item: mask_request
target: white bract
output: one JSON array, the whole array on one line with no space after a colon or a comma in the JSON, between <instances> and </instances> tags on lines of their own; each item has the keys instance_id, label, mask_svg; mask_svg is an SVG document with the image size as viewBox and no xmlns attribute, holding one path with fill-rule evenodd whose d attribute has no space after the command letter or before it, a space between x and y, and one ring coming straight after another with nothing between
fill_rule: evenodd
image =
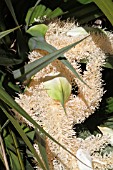
<instances>
[{"instance_id":1,"label":"white bract","mask_svg":"<svg viewBox=\"0 0 113 170\"><path fill-rule=\"evenodd\" d=\"M76 155L79 160L77 160L78 165L79 169L80 170L93 170L92 161L90 154L88 151L82 149L78 149L77 153L76 154Z\"/></svg>"},{"instance_id":2,"label":"white bract","mask_svg":"<svg viewBox=\"0 0 113 170\"><path fill-rule=\"evenodd\" d=\"M109 138L109 142L113 147L113 130L110 128L106 127L102 127L98 126L98 127L103 134L104 135L108 136Z\"/></svg>"},{"instance_id":3,"label":"white bract","mask_svg":"<svg viewBox=\"0 0 113 170\"><path fill-rule=\"evenodd\" d=\"M50 80L44 82L43 85L44 83L44 88L46 89L49 96L53 99L60 102L62 106L63 107L65 112L66 112L65 110L65 106L64 106L67 100L68 100L71 93L71 86L67 79L64 77L58 77L54 78Z\"/></svg>"},{"instance_id":4,"label":"white bract","mask_svg":"<svg viewBox=\"0 0 113 170\"><path fill-rule=\"evenodd\" d=\"M82 27L77 27L72 29L67 32L67 36L75 37L79 37L79 36L83 35L87 36L88 34L88 32Z\"/></svg>"}]
</instances>

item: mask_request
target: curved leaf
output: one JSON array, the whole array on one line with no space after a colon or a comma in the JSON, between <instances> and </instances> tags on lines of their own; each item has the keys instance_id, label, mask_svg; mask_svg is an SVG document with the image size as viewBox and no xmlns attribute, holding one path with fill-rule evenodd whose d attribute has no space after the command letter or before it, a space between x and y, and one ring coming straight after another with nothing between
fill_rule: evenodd
<instances>
[{"instance_id":1,"label":"curved leaf","mask_svg":"<svg viewBox=\"0 0 113 170\"><path fill-rule=\"evenodd\" d=\"M64 109L65 113L66 112L65 110L65 106L64 106L67 100L68 100L71 93L71 85L65 77L57 77L51 80L49 80L43 83L44 84L44 88L46 89L49 96L53 99L59 101Z\"/></svg>"},{"instance_id":2,"label":"curved leaf","mask_svg":"<svg viewBox=\"0 0 113 170\"><path fill-rule=\"evenodd\" d=\"M76 0L79 2L83 4L87 4L92 2L92 0Z\"/></svg>"},{"instance_id":3,"label":"curved leaf","mask_svg":"<svg viewBox=\"0 0 113 170\"><path fill-rule=\"evenodd\" d=\"M44 36L46 34L48 27L44 24L39 24L34 26L33 26L29 28L26 32L33 36Z\"/></svg>"},{"instance_id":4,"label":"curved leaf","mask_svg":"<svg viewBox=\"0 0 113 170\"><path fill-rule=\"evenodd\" d=\"M60 7L56 8L53 12L50 8L46 8L46 6L44 5L40 5L42 4L35 6L29 9L27 15L26 14L26 18L25 20L27 25L29 25L35 22L42 22L46 19L52 19L59 16L60 15L64 14L63 13L62 9L58 8Z\"/></svg>"},{"instance_id":5,"label":"curved leaf","mask_svg":"<svg viewBox=\"0 0 113 170\"><path fill-rule=\"evenodd\" d=\"M54 142L57 144L69 153L78 160L79 160L76 156L61 144L57 141L49 134L38 124L33 120L23 108L18 105L18 103L16 103L13 99L4 89L0 87L0 99L10 106L12 109L16 111L29 121L42 133L46 135L48 137ZM25 136L25 134L16 120L5 110L7 109L4 109L4 106L3 108L1 104L0 106L10 120L12 122L16 129L21 131L22 130L22 134L21 134L23 138L26 140L26 136L25 139L23 135L23 132ZM34 153L34 149L32 147L33 151L32 149L33 153ZM36 155L37 155L37 154L33 154ZM30 144L29 146L31 146Z\"/></svg>"},{"instance_id":6,"label":"curved leaf","mask_svg":"<svg viewBox=\"0 0 113 170\"><path fill-rule=\"evenodd\" d=\"M17 26L18 24L19 26L15 13L12 3L12 1L10 0L5 0L7 6L10 11L13 18Z\"/></svg>"},{"instance_id":7,"label":"curved leaf","mask_svg":"<svg viewBox=\"0 0 113 170\"><path fill-rule=\"evenodd\" d=\"M56 50L55 47L54 47L42 40L39 40L38 42L37 38L34 37L32 38L31 39L33 45L32 48L37 49L43 49L51 53L29 64L24 66L24 67L14 71L13 72L15 79L20 79L18 80L23 81L29 78L30 78L39 71L45 67L53 61L58 58L59 58L61 62L67 66L74 74L77 78L81 80L82 82L88 86L82 79L71 64L70 63L62 54L66 52L70 49L78 44L88 37L88 36L84 38L79 41L69 45L59 50ZM43 38L42 36L41 38ZM33 43L34 41L34 45Z\"/></svg>"},{"instance_id":8,"label":"curved leaf","mask_svg":"<svg viewBox=\"0 0 113 170\"><path fill-rule=\"evenodd\" d=\"M22 138L31 151L37 159L37 161L38 161L40 166L41 166L43 170L47 170L46 169L43 164L39 156L34 148L28 138L24 132L21 128L19 124L6 110L1 104L0 106L1 108L11 122L15 128L19 133Z\"/></svg>"},{"instance_id":9,"label":"curved leaf","mask_svg":"<svg viewBox=\"0 0 113 170\"><path fill-rule=\"evenodd\" d=\"M10 33L19 28L21 27L19 26L17 27L15 27L15 28L4 31L0 32L0 39L1 39Z\"/></svg>"}]
</instances>

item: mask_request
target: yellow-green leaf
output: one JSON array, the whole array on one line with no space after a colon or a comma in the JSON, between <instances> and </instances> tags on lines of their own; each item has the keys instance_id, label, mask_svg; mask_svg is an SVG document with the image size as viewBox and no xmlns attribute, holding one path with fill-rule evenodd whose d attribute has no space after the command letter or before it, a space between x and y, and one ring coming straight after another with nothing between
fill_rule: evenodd
<instances>
[{"instance_id":1,"label":"yellow-green leaf","mask_svg":"<svg viewBox=\"0 0 113 170\"><path fill-rule=\"evenodd\" d=\"M46 34L48 27L44 24L37 24L39 25L35 25L31 27L27 30L27 34L28 33L33 36L40 36L38 35L43 36Z\"/></svg>"},{"instance_id":2,"label":"yellow-green leaf","mask_svg":"<svg viewBox=\"0 0 113 170\"><path fill-rule=\"evenodd\" d=\"M56 78L49 80L45 82L44 83L44 87L47 91L48 95L53 99L60 102L62 106L64 109L64 110L66 114L65 108L65 104L69 97L71 93L71 85L65 77L56 77Z\"/></svg>"},{"instance_id":3,"label":"yellow-green leaf","mask_svg":"<svg viewBox=\"0 0 113 170\"><path fill-rule=\"evenodd\" d=\"M111 23L113 26L113 4L112 0L106 0L108 1L104 0L93 0L94 3L98 6L108 19Z\"/></svg>"}]
</instances>

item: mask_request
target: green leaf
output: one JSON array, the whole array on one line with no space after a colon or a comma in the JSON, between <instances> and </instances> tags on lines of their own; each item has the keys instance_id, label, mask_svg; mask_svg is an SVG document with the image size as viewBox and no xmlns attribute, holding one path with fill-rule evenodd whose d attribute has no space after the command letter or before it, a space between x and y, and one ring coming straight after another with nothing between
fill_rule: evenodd
<instances>
[{"instance_id":1,"label":"green leaf","mask_svg":"<svg viewBox=\"0 0 113 170\"><path fill-rule=\"evenodd\" d=\"M50 53L51 53L57 50L58 51L55 47L49 44L45 41L44 37L36 37L38 38L34 37L32 38L30 38L29 42L29 46L31 50L36 49L41 49L49 52ZM82 79L71 64L66 58L65 56L61 54L59 58L58 59L66 66L73 72L76 77L89 87ZM80 43L82 41L88 37L87 35L86 37L81 40L77 42L76 42L77 44L76 45ZM67 47L69 47L68 45Z\"/></svg>"},{"instance_id":2,"label":"green leaf","mask_svg":"<svg viewBox=\"0 0 113 170\"><path fill-rule=\"evenodd\" d=\"M17 38L16 36L17 45L16 43L17 47L17 52L19 56L22 60L23 61L25 61L27 58L27 54L29 51L28 45L25 37L21 31L19 29L17 32Z\"/></svg>"},{"instance_id":3,"label":"green leaf","mask_svg":"<svg viewBox=\"0 0 113 170\"><path fill-rule=\"evenodd\" d=\"M77 19L77 21L79 24L80 25L86 25L88 22L93 20L99 17L103 16L103 14L96 4L94 3L85 4L85 5L78 2L77 1L77 0L73 1L71 1L71 6L72 8L69 7L69 10L65 13L63 15L63 19L72 18L73 18L73 17ZM68 3L70 7L70 0Z\"/></svg>"},{"instance_id":4,"label":"green leaf","mask_svg":"<svg viewBox=\"0 0 113 170\"><path fill-rule=\"evenodd\" d=\"M17 139L15 134L9 127L9 130L13 140L13 144L15 148L15 150L17 157L17 162L19 163L20 167L20 169L25 170L24 162L23 161L23 157L21 153L20 152L20 151Z\"/></svg>"},{"instance_id":5,"label":"green leaf","mask_svg":"<svg viewBox=\"0 0 113 170\"><path fill-rule=\"evenodd\" d=\"M14 20L17 26L18 25L19 25L14 11L14 8L13 8L11 0L5 0L6 3L8 8L9 9Z\"/></svg>"},{"instance_id":6,"label":"green leaf","mask_svg":"<svg viewBox=\"0 0 113 170\"><path fill-rule=\"evenodd\" d=\"M28 49L25 41L25 37L23 37L21 30L20 28L19 31L17 33L17 39L16 37L17 43L17 48L19 56L23 59L24 62L25 60L27 57L26 58L27 54L26 56L27 50ZM12 2L11 0L5 0L7 6L17 26L19 25L19 24L17 20L15 12L13 7Z\"/></svg>"},{"instance_id":7,"label":"green leaf","mask_svg":"<svg viewBox=\"0 0 113 170\"><path fill-rule=\"evenodd\" d=\"M6 148L12 150L14 153L15 151L15 149L13 145L12 146L13 142L12 138L10 134L8 134L5 138L4 136L4 140L5 142Z\"/></svg>"},{"instance_id":8,"label":"green leaf","mask_svg":"<svg viewBox=\"0 0 113 170\"><path fill-rule=\"evenodd\" d=\"M60 143L57 141L50 135L38 124L29 116L25 110L18 105L18 103L16 103L13 99L4 89L0 87L0 97L1 101L3 101L8 105L14 110L20 114L30 122L41 132L51 139L51 140L57 144L69 153L74 157L77 159L79 159L75 156L76 155L71 152ZM25 139L26 139L25 134L18 124L17 120L15 123L15 119L10 115L9 114L5 109L4 111L4 106L3 108L0 104L0 107L2 107L2 109L5 113L9 119L13 124L17 130L17 131L20 130L19 133L19 135L21 131L22 138ZM34 150L31 149L34 149L32 148L29 149L33 151L31 152L34 153ZM31 146L30 144L29 147Z\"/></svg>"},{"instance_id":9,"label":"green leaf","mask_svg":"<svg viewBox=\"0 0 113 170\"><path fill-rule=\"evenodd\" d=\"M26 32L33 36L37 36L35 37L40 36L44 36L46 34L48 27L44 24L38 24L40 25L36 25L29 28Z\"/></svg>"},{"instance_id":10,"label":"green leaf","mask_svg":"<svg viewBox=\"0 0 113 170\"><path fill-rule=\"evenodd\" d=\"M19 84L13 84L13 83L9 81L8 84L9 87L16 92L21 93L22 93L22 91L18 85Z\"/></svg>"},{"instance_id":11,"label":"green leaf","mask_svg":"<svg viewBox=\"0 0 113 170\"><path fill-rule=\"evenodd\" d=\"M26 22L26 29L27 31L28 27L32 22L32 17L34 21L33 15L35 14L33 14L37 6L41 1L42 0L37 0L37 1L34 6L35 7L33 7L29 9L25 20Z\"/></svg>"},{"instance_id":12,"label":"green leaf","mask_svg":"<svg viewBox=\"0 0 113 170\"><path fill-rule=\"evenodd\" d=\"M21 27L19 26L17 27L15 27L15 28L4 31L0 32L0 39L1 39L10 33L19 28Z\"/></svg>"},{"instance_id":13,"label":"green leaf","mask_svg":"<svg viewBox=\"0 0 113 170\"><path fill-rule=\"evenodd\" d=\"M37 131L36 132L36 142L38 145L40 153L44 163L45 163L46 166L48 170L49 170L49 166L48 161L47 153L46 150L47 152L46 147L46 143L45 139L46 141L46 136L44 134L40 133Z\"/></svg>"},{"instance_id":14,"label":"green leaf","mask_svg":"<svg viewBox=\"0 0 113 170\"><path fill-rule=\"evenodd\" d=\"M26 170L34 170L34 166L33 168L28 160L26 160Z\"/></svg>"},{"instance_id":15,"label":"green leaf","mask_svg":"<svg viewBox=\"0 0 113 170\"><path fill-rule=\"evenodd\" d=\"M9 119L13 125L20 135L28 147L34 155L36 158L39 164L43 170L47 170L46 169L43 164L39 156L35 150L33 146L24 132L21 128L21 127L17 121L10 115L2 105L0 105L1 108L6 115Z\"/></svg>"},{"instance_id":16,"label":"green leaf","mask_svg":"<svg viewBox=\"0 0 113 170\"><path fill-rule=\"evenodd\" d=\"M53 99L60 102L62 106L64 109L64 110L66 114L65 105L65 104L69 98L69 97L71 93L71 85L65 77L58 77L54 78L43 83L44 84L44 88L46 89L49 96Z\"/></svg>"},{"instance_id":17,"label":"green leaf","mask_svg":"<svg viewBox=\"0 0 113 170\"><path fill-rule=\"evenodd\" d=\"M110 97L106 100L107 104L106 102L106 107L105 111L108 113L112 113L113 111L113 97Z\"/></svg>"},{"instance_id":18,"label":"green leaf","mask_svg":"<svg viewBox=\"0 0 113 170\"><path fill-rule=\"evenodd\" d=\"M111 23L113 26L113 1L111 0L106 0L108 1L104 0L93 0L94 3L98 6L108 19Z\"/></svg>"},{"instance_id":19,"label":"green leaf","mask_svg":"<svg viewBox=\"0 0 113 170\"><path fill-rule=\"evenodd\" d=\"M62 12L61 8L57 7L59 8L57 8L52 12L47 15L46 13L44 14L48 16L46 17L52 19L59 16L63 14L63 10Z\"/></svg>"},{"instance_id":20,"label":"green leaf","mask_svg":"<svg viewBox=\"0 0 113 170\"><path fill-rule=\"evenodd\" d=\"M53 12L50 8L46 8L46 6L40 4L40 5L35 6L29 9L27 14L26 17L25 21L26 21L27 26L35 22L42 22L46 19L52 19L59 16L63 14L63 13L62 9L58 7L59 8L56 8Z\"/></svg>"},{"instance_id":21,"label":"green leaf","mask_svg":"<svg viewBox=\"0 0 113 170\"><path fill-rule=\"evenodd\" d=\"M111 55L107 57L106 60L104 67L108 68L113 69L113 55Z\"/></svg>"},{"instance_id":22,"label":"green leaf","mask_svg":"<svg viewBox=\"0 0 113 170\"><path fill-rule=\"evenodd\" d=\"M15 153L11 152L13 151L8 150L8 153L10 161L11 170L15 170L13 169L20 170L21 169L17 156L16 157Z\"/></svg>"},{"instance_id":23,"label":"green leaf","mask_svg":"<svg viewBox=\"0 0 113 170\"><path fill-rule=\"evenodd\" d=\"M35 135L35 131L30 131L32 132L27 132L26 134L29 138L29 139L33 140Z\"/></svg>"},{"instance_id":24,"label":"green leaf","mask_svg":"<svg viewBox=\"0 0 113 170\"><path fill-rule=\"evenodd\" d=\"M92 0L76 0L79 2L83 4L87 4L93 2Z\"/></svg>"},{"instance_id":25,"label":"green leaf","mask_svg":"<svg viewBox=\"0 0 113 170\"><path fill-rule=\"evenodd\" d=\"M3 50L4 49L0 49L0 65L6 66L10 66L22 63L22 59L16 59L17 56L16 55L11 53L11 52Z\"/></svg>"},{"instance_id":26,"label":"green leaf","mask_svg":"<svg viewBox=\"0 0 113 170\"><path fill-rule=\"evenodd\" d=\"M88 86L82 79L79 75L74 68L64 56L61 55L66 52L70 49L78 44L82 41L88 37L86 37L84 38L79 41L65 47L59 50L57 50L52 46L41 40L37 41L37 39L33 38L32 37L31 41L35 41L35 45L32 47L39 49L43 49L51 53L52 54L49 54L27 65L26 65L23 67L17 70L13 71L13 76L14 74L15 79L20 79L18 80L23 81L29 78L30 78L39 71L45 67L53 61L58 58L60 59L62 63L66 65L74 74L77 78L79 78L82 82ZM42 36L41 38L43 38Z\"/></svg>"}]
</instances>

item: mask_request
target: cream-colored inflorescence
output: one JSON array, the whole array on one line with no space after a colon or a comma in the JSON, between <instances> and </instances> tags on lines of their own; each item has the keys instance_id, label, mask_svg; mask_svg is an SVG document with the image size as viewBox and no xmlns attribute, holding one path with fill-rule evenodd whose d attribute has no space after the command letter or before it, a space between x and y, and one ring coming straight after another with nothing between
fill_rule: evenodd
<instances>
[{"instance_id":1,"label":"cream-colored inflorescence","mask_svg":"<svg viewBox=\"0 0 113 170\"><path fill-rule=\"evenodd\" d=\"M20 95L20 99L15 99L29 114L36 122L43 126L43 128L59 142L65 146L69 150L76 155L76 151L80 148L86 149L90 152L92 157L105 162L105 164L101 165L97 163L94 163L94 168L104 170L108 165L107 161L109 161L108 157L103 158L94 152L105 146L107 142L107 137L103 136L91 137L84 140L73 137L73 131L72 129L73 123L81 123L98 108L103 96L104 92L102 85L103 85L102 74L101 76L102 67L105 63L105 53L113 54L110 42L106 36L101 35L93 33L90 36L75 47L69 50L65 55L66 57L87 85L80 81L61 61L57 60L54 61L35 75L31 83L30 87L26 93ZM48 80L51 76L55 76L59 74L61 76L66 77L70 84L72 85L73 93L72 92L69 99L65 104L67 115L65 114L63 109L60 103L56 101L49 97L46 91L43 86L43 82ZM66 34L71 28L75 27L73 22L63 22L57 21L49 24L49 29L45 37L47 42L59 49L79 40L85 36L83 35L76 37L70 37ZM51 166L51 170L77 170L78 168L77 163L75 158L68 153L63 149L48 139L47 140L48 145L53 158L50 162ZM47 54L47 52L37 49L29 54L30 61L33 61ZM79 63L80 59L87 59L86 70L82 73ZM76 86L78 86L78 94L76 94ZM51 155L49 152L47 156ZM110 164L113 166L113 163ZM31 125L30 123L27 124Z\"/></svg>"}]
</instances>

